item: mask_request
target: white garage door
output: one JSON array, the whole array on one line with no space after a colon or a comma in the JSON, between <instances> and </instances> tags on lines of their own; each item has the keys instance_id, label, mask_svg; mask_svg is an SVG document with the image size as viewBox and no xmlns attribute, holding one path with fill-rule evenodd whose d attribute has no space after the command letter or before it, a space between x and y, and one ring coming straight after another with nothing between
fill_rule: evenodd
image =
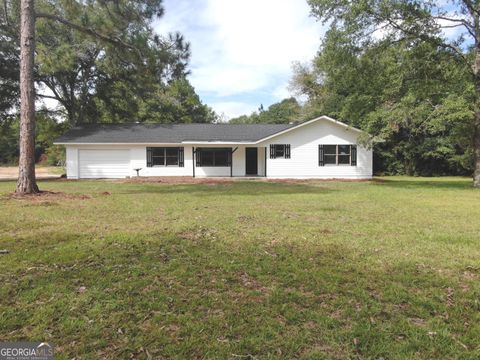
<instances>
[{"instance_id":1,"label":"white garage door","mask_svg":"<svg viewBox=\"0 0 480 360\"><path fill-rule=\"evenodd\" d=\"M124 178L130 175L130 150L79 150L79 177L84 179L87 178Z\"/></svg>"}]
</instances>

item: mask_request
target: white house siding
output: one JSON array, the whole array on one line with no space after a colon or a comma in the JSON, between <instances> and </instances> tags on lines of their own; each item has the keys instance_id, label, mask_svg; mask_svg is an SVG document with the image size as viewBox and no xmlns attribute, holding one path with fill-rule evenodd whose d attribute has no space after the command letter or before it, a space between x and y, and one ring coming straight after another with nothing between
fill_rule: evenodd
<instances>
[{"instance_id":1,"label":"white house siding","mask_svg":"<svg viewBox=\"0 0 480 360\"><path fill-rule=\"evenodd\" d=\"M192 147L178 144L166 144L164 145L150 145L147 147L184 147L184 167L174 166L147 167L146 150L147 146L138 146L132 147L131 154L131 169L141 168L139 174L142 176L192 176ZM131 176L136 176L134 169Z\"/></svg>"},{"instance_id":2,"label":"white house siding","mask_svg":"<svg viewBox=\"0 0 480 360\"><path fill-rule=\"evenodd\" d=\"M80 159L82 150L87 150L90 154L97 154L99 159L103 158L103 154L105 154L112 150L120 151L124 150L128 150L128 167L129 171L127 176L136 176L136 172L134 169L140 168L139 176L193 176L193 170L192 147L230 147L233 149L237 148L233 155L233 176L245 176L245 146L241 145L220 145L200 144L196 145L170 144L153 144L147 146L161 146L184 147L184 167L173 166L161 167L147 167L146 158L146 151L147 145L77 145L75 146L67 145L66 150L66 159L67 175L68 179L89 178L93 176L85 176L80 174ZM230 177L230 167L195 167L195 175L198 177L221 176ZM258 148L258 176L264 176L264 148ZM110 176L107 171L102 173L98 173L98 178L107 177L120 177L118 176ZM254 147L257 145L250 145L249 146Z\"/></svg>"},{"instance_id":3,"label":"white house siding","mask_svg":"<svg viewBox=\"0 0 480 360\"><path fill-rule=\"evenodd\" d=\"M193 176L193 168L192 147L225 147L238 148L233 155L233 176L245 177L245 147L258 147L258 176L265 176L265 149L267 153L267 162L266 169L268 178L349 178L353 179L372 178L372 151L361 146L357 143L358 131L348 128L325 119L320 119L273 137L258 144L243 144L239 145L231 144L153 144L137 145L66 145L66 159L67 175L69 179L79 179L79 150L128 150L128 157L129 167L128 176L136 176L135 168L141 168L140 176ZM357 144L357 154L357 166L338 166L330 165L318 166L318 148L320 144ZM150 146L161 146L184 147L184 167L173 166L148 168L146 162L146 148ZM214 176L230 176L230 167L195 167L195 176L199 177ZM280 158L270 159L269 154L269 144L290 144L291 150L291 159Z\"/></svg>"},{"instance_id":4,"label":"white house siding","mask_svg":"<svg viewBox=\"0 0 480 360\"><path fill-rule=\"evenodd\" d=\"M342 166L331 165L319 166L318 149L320 144L326 145L327 144L338 145L356 144L359 132L353 129L346 128L327 120L321 119L272 138L263 142L258 145L269 148L270 144L290 144L291 148L291 159L286 159L282 158L270 159L269 153L267 159L267 177L272 178L343 178L360 179L372 177L372 151L361 146L357 145L357 166L340 165Z\"/></svg>"},{"instance_id":5,"label":"white house siding","mask_svg":"<svg viewBox=\"0 0 480 360\"><path fill-rule=\"evenodd\" d=\"M135 168L141 168L140 173L141 176L192 176L192 146L184 146L184 167L173 166L163 167L156 167L148 168L146 162L146 151L147 145L76 145L76 146L66 146L66 157L67 177L70 179L76 179L80 178L80 160L79 155L82 150L96 151L99 155L105 150L128 150L127 159L129 171L126 176L136 176ZM177 147L183 145L175 145L169 144L167 145L150 145L153 146L173 146ZM105 174L103 176L99 175L98 178L105 177L116 177Z\"/></svg>"},{"instance_id":6,"label":"white house siding","mask_svg":"<svg viewBox=\"0 0 480 360\"><path fill-rule=\"evenodd\" d=\"M78 179L78 148L73 146L66 146L66 166L67 178L72 179Z\"/></svg>"}]
</instances>

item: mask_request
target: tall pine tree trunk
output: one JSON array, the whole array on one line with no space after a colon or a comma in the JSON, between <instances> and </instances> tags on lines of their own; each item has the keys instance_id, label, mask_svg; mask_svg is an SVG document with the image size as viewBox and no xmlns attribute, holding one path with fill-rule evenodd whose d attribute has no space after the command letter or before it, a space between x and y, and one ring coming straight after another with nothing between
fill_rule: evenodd
<instances>
[{"instance_id":1,"label":"tall pine tree trunk","mask_svg":"<svg viewBox=\"0 0 480 360\"><path fill-rule=\"evenodd\" d=\"M474 187L480 188L480 15L479 17L480 9L480 3L473 8L472 12L475 36L475 62L473 67L474 71L474 78L476 94L474 107L475 113L473 140L474 160L474 174L473 178L474 182Z\"/></svg>"},{"instance_id":2,"label":"tall pine tree trunk","mask_svg":"<svg viewBox=\"0 0 480 360\"><path fill-rule=\"evenodd\" d=\"M478 109L475 113L475 118L474 139L474 187L480 188L480 112ZM477 100L477 106L480 106L480 105ZM480 93L478 89L476 93Z\"/></svg>"},{"instance_id":3,"label":"tall pine tree trunk","mask_svg":"<svg viewBox=\"0 0 480 360\"><path fill-rule=\"evenodd\" d=\"M16 193L23 194L30 194L40 192L36 183L35 170L35 91L33 74L34 66L35 36L35 23L34 0L21 0L21 23L20 46L20 92L21 96L20 117L20 146L19 169L19 175L16 189Z\"/></svg>"}]
</instances>

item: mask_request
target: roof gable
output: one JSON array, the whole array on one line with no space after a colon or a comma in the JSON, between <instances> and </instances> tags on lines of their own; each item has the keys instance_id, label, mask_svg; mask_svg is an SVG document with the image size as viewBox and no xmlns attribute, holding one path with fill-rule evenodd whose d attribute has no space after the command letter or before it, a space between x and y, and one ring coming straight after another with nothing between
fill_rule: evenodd
<instances>
[{"instance_id":1,"label":"roof gable","mask_svg":"<svg viewBox=\"0 0 480 360\"><path fill-rule=\"evenodd\" d=\"M344 123L327 116L320 116L320 117L301 123L283 130L259 140L255 142L257 143L262 142L276 137L297 129L302 127L307 126L313 123L323 120L327 121L343 128L346 130L351 130L355 132L361 133L365 133L363 131L354 127L352 127Z\"/></svg>"}]
</instances>

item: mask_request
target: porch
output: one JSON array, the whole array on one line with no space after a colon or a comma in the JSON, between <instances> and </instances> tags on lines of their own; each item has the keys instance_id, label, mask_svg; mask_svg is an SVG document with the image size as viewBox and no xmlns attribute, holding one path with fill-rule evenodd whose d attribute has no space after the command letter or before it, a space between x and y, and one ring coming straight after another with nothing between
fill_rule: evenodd
<instances>
[{"instance_id":1,"label":"porch","mask_svg":"<svg viewBox=\"0 0 480 360\"><path fill-rule=\"evenodd\" d=\"M221 146L200 145L196 146L192 146L192 173L193 177L266 177L267 151L266 147L260 147L241 145L234 145L230 147Z\"/></svg>"}]
</instances>

